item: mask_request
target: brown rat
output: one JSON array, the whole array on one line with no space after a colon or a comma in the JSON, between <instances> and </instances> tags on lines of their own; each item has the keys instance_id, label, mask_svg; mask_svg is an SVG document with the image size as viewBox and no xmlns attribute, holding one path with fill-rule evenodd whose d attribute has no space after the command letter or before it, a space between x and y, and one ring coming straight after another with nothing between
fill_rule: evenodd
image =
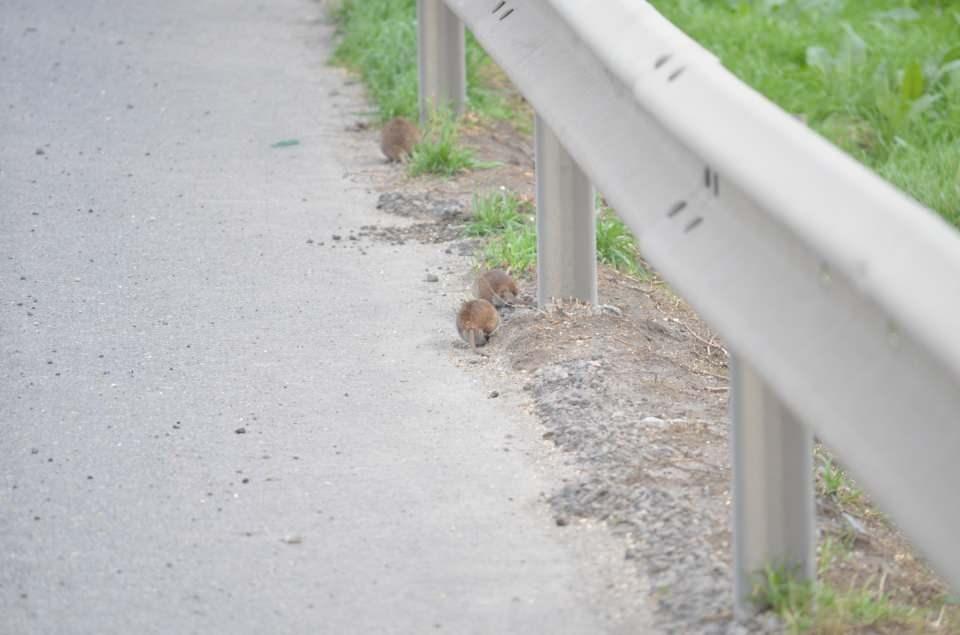
<instances>
[{"instance_id":1,"label":"brown rat","mask_svg":"<svg viewBox=\"0 0 960 635\"><path fill-rule=\"evenodd\" d=\"M475 296L491 303L497 308L514 303L519 295L517 284L510 275L499 269L493 269L482 274L477 280L475 287Z\"/></svg>"},{"instance_id":2,"label":"brown rat","mask_svg":"<svg viewBox=\"0 0 960 635\"><path fill-rule=\"evenodd\" d=\"M494 306L486 300L480 299L465 301L458 313L456 322L458 331L461 337L474 348L485 345L491 335L499 327L499 316Z\"/></svg>"},{"instance_id":3,"label":"brown rat","mask_svg":"<svg viewBox=\"0 0 960 635\"><path fill-rule=\"evenodd\" d=\"M381 150L390 162L402 161L410 156L414 147L420 141L420 133L414 124L402 117L395 117L385 124L381 133Z\"/></svg>"}]
</instances>

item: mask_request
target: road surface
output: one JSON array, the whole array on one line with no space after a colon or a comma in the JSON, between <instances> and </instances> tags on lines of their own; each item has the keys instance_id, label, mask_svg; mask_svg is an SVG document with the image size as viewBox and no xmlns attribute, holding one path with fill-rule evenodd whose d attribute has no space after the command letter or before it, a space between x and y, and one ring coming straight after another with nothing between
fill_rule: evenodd
<instances>
[{"instance_id":1,"label":"road surface","mask_svg":"<svg viewBox=\"0 0 960 635\"><path fill-rule=\"evenodd\" d=\"M489 399L487 380L460 369L452 346L454 298L423 282L424 270L450 265L454 259L432 245L344 247L330 237L383 221L373 195L343 177L353 160L343 139L358 107L340 94L343 74L327 66L332 28L322 23L322 6L310 0L156 2L4 0L0 3L0 541L0 633L559 633L644 632L645 602L620 575L623 553L601 527L557 527L540 495L558 485L563 469L515 398Z\"/></svg>"}]
</instances>

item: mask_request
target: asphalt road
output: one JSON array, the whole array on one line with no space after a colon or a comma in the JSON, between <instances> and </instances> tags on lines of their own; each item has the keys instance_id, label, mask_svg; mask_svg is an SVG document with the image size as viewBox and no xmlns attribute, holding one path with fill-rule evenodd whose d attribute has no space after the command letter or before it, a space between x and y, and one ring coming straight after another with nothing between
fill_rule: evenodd
<instances>
[{"instance_id":1,"label":"asphalt road","mask_svg":"<svg viewBox=\"0 0 960 635\"><path fill-rule=\"evenodd\" d=\"M342 138L357 106L337 97L343 76L326 65L332 34L314 0L165 0L161 2L0 0L0 626L1 633L562 633L643 632L645 601L622 576L622 551L600 527L557 527L539 496L558 484L563 469L515 398L487 399L491 378L472 376L455 362L466 353L451 348L453 299L423 281L424 269L453 262L434 246L335 248L330 236L383 220L374 209L375 196L343 178L354 158Z\"/></svg>"}]
</instances>

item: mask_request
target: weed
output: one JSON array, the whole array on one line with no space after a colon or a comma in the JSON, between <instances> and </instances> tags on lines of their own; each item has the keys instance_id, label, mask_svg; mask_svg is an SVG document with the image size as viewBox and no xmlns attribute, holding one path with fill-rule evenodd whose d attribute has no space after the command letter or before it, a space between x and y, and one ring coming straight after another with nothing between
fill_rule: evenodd
<instances>
[{"instance_id":1,"label":"weed","mask_svg":"<svg viewBox=\"0 0 960 635\"><path fill-rule=\"evenodd\" d=\"M807 630L811 624L815 595L815 584L798 580L794 573L781 566L777 567L768 566L755 585L753 591L754 602L759 606L770 609L780 617L788 627L794 630Z\"/></svg>"},{"instance_id":2,"label":"weed","mask_svg":"<svg viewBox=\"0 0 960 635\"><path fill-rule=\"evenodd\" d=\"M502 267L521 272L529 270L536 262L536 228L534 222L534 210L532 204L519 198L515 193L502 189L496 192L474 197L472 219L464 232L470 236L482 236L490 238L484 250L482 260L485 265ZM642 277L648 275L639 264L635 238L623 222L610 208L606 207L598 196L598 205L601 209L596 220L596 248L598 260L631 275Z\"/></svg>"},{"instance_id":3,"label":"weed","mask_svg":"<svg viewBox=\"0 0 960 635\"><path fill-rule=\"evenodd\" d=\"M820 468L820 472L823 482L824 495L835 497L839 494L841 488L844 484L844 475L841 469L828 458L824 458L823 462Z\"/></svg>"},{"instance_id":4,"label":"weed","mask_svg":"<svg viewBox=\"0 0 960 635\"><path fill-rule=\"evenodd\" d=\"M828 535L818 547L817 552L818 557L817 564L817 575L822 577L839 561L845 559L849 554L847 547L841 542L835 541L832 536Z\"/></svg>"},{"instance_id":5,"label":"weed","mask_svg":"<svg viewBox=\"0 0 960 635\"><path fill-rule=\"evenodd\" d=\"M448 112L438 111L431 117L421 140L414 148L410 158L408 169L411 176L417 176L425 174L433 174L452 176L464 171L484 166L475 160L472 151L458 144L458 126L453 116Z\"/></svg>"},{"instance_id":6,"label":"weed","mask_svg":"<svg viewBox=\"0 0 960 635\"><path fill-rule=\"evenodd\" d=\"M514 229L524 224L532 211L530 203L521 199L513 192L501 187L499 190L482 195L473 195L471 220L465 230L467 236L485 236L501 234L510 229Z\"/></svg>"},{"instance_id":7,"label":"weed","mask_svg":"<svg viewBox=\"0 0 960 635\"><path fill-rule=\"evenodd\" d=\"M638 265L638 252L634 236L619 217L609 208L603 208L597 217L596 230L596 246L598 260L626 273L640 277L645 276L646 272Z\"/></svg>"},{"instance_id":8,"label":"weed","mask_svg":"<svg viewBox=\"0 0 960 635\"><path fill-rule=\"evenodd\" d=\"M482 266L503 268L514 273L525 274L535 266L537 258L537 238L533 204L521 198L515 193L501 186L500 190L473 197L472 218L465 230L466 235L485 237L487 241L483 248L480 259Z\"/></svg>"},{"instance_id":9,"label":"weed","mask_svg":"<svg viewBox=\"0 0 960 635\"><path fill-rule=\"evenodd\" d=\"M914 609L894 604L884 593L879 583L869 582L862 587L839 591L828 584L800 580L787 567L767 567L754 586L753 598L757 605L771 610L781 618L789 632L848 633L861 628L873 626L919 628L923 626L923 619ZM876 589L869 588L876 583Z\"/></svg>"},{"instance_id":10,"label":"weed","mask_svg":"<svg viewBox=\"0 0 960 635\"><path fill-rule=\"evenodd\" d=\"M533 205L505 188L479 196L474 196L472 218L465 231L468 236L482 236L488 239L484 246L480 260L483 266L504 268L509 271L521 274L528 272L535 266L537 257L537 237Z\"/></svg>"},{"instance_id":11,"label":"weed","mask_svg":"<svg viewBox=\"0 0 960 635\"><path fill-rule=\"evenodd\" d=\"M536 264L537 258L537 238L535 225L531 223L525 223L520 225L512 225L500 234L493 236L485 246L482 255L483 264L488 267L499 267L515 273L522 274L529 272Z\"/></svg>"},{"instance_id":12,"label":"weed","mask_svg":"<svg viewBox=\"0 0 960 635\"><path fill-rule=\"evenodd\" d=\"M839 464L836 464L825 452L818 450L816 454L820 463L818 471L820 490L822 495L829 497L842 506L855 504L861 502L863 498L863 493L847 475Z\"/></svg>"}]
</instances>

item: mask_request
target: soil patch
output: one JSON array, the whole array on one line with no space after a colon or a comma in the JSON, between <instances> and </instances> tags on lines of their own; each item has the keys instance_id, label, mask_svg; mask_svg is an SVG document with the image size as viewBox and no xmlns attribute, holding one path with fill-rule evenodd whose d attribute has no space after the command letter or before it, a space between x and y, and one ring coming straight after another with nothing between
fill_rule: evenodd
<instances>
[{"instance_id":1,"label":"soil patch","mask_svg":"<svg viewBox=\"0 0 960 635\"><path fill-rule=\"evenodd\" d=\"M726 368L722 348L704 327L684 312L672 315L662 304L673 299L656 285L629 279L609 269L600 268L600 296L605 305L598 308L577 304L557 304L545 311L525 310L505 315L501 333L488 346L490 368L520 381L544 427L543 438L570 455L580 477L558 488L548 497L559 526L586 520L602 521L624 541L624 554L650 582L657 602L659 626L668 632L729 632L748 627L751 632L779 632L776 622L763 618L743 628L734 624L731 609L728 452L726 422Z\"/></svg>"}]
</instances>

